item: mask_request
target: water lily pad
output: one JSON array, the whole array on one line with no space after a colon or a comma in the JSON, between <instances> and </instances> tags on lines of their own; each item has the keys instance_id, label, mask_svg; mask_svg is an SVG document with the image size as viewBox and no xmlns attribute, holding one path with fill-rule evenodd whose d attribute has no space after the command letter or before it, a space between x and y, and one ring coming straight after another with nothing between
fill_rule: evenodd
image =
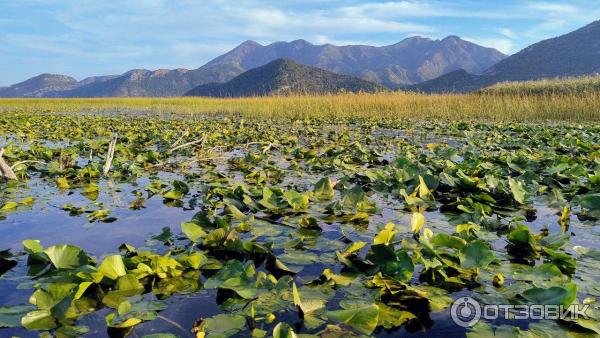
<instances>
[{"instance_id":1,"label":"water lily pad","mask_svg":"<svg viewBox=\"0 0 600 338\"><path fill-rule=\"evenodd\" d=\"M379 309L377 305L374 304L366 306L345 310L331 311L327 312L327 317L331 320L343 323L350 326L355 329L360 333L370 335L375 329L378 323L379 317Z\"/></svg>"},{"instance_id":2,"label":"water lily pad","mask_svg":"<svg viewBox=\"0 0 600 338\"><path fill-rule=\"evenodd\" d=\"M522 296L528 301L533 304L552 305L559 305L568 306L576 299L577 293L577 285L573 283L567 285L564 287L557 286L548 288L532 288L523 292Z\"/></svg>"},{"instance_id":3,"label":"water lily pad","mask_svg":"<svg viewBox=\"0 0 600 338\"><path fill-rule=\"evenodd\" d=\"M246 325L246 321L244 317L240 315L235 315L219 314L205 320L204 328L207 334L206 338L228 337L233 335L241 331Z\"/></svg>"},{"instance_id":4,"label":"water lily pad","mask_svg":"<svg viewBox=\"0 0 600 338\"><path fill-rule=\"evenodd\" d=\"M68 245L55 245L45 249L44 252L48 257L54 266L59 269L73 269L88 263L88 258L86 254L79 248L74 246Z\"/></svg>"},{"instance_id":5,"label":"water lily pad","mask_svg":"<svg viewBox=\"0 0 600 338\"><path fill-rule=\"evenodd\" d=\"M105 258L98 268L98 271L108 278L114 280L127 274L127 272L121 256L119 255L113 255Z\"/></svg>"},{"instance_id":6,"label":"water lily pad","mask_svg":"<svg viewBox=\"0 0 600 338\"><path fill-rule=\"evenodd\" d=\"M29 330L48 330L52 329L56 327L56 323L50 311L51 310L38 310L27 313L21 320L21 325Z\"/></svg>"},{"instance_id":7,"label":"water lily pad","mask_svg":"<svg viewBox=\"0 0 600 338\"><path fill-rule=\"evenodd\" d=\"M328 177L324 177L317 182L314 187L314 195L316 199L323 200L329 200L333 198L335 194L333 181Z\"/></svg>"},{"instance_id":8,"label":"water lily pad","mask_svg":"<svg viewBox=\"0 0 600 338\"><path fill-rule=\"evenodd\" d=\"M193 222L183 222L185 223L181 223L181 229L184 234L193 242L198 242L203 238L207 236L207 234L201 226Z\"/></svg>"},{"instance_id":9,"label":"water lily pad","mask_svg":"<svg viewBox=\"0 0 600 338\"><path fill-rule=\"evenodd\" d=\"M459 255L460 260L463 267L468 269L475 268L483 268L487 267L490 263L494 261L495 257L488 244L480 240L476 240L467 244L460 250Z\"/></svg>"}]
</instances>

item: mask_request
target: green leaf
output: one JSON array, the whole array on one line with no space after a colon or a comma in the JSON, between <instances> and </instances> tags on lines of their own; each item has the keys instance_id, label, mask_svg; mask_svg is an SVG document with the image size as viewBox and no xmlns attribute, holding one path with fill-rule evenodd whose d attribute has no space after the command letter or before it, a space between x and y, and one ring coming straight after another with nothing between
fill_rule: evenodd
<instances>
[{"instance_id":1,"label":"green leaf","mask_svg":"<svg viewBox=\"0 0 600 338\"><path fill-rule=\"evenodd\" d=\"M106 314L105 321L107 326L112 328L125 329L133 327L143 322L143 320L139 318L133 318L135 317L130 318L122 319L124 318L119 318L116 313L111 313L107 315Z\"/></svg>"},{"instance_id":2,"label":"green leaf","mask_svg":"<svg viewBox=\"0 0 600 338\"><path fill-rule=\"evenodd\" d=\"M59 269L73 269L85 264L87 264L87 257L83 251L79 248L75 246L67 245L55 245L45 249L44 251L54 266Z\"/></svg>"},{"instance_id":3,"label":"green leaf","mask_svg":"<svg viewBox=\"0 0 600 338\"><path fill-rule=\"evenodd\" d=\"M452 236L444 233L437 233L433 238L432 244L437 247L444 247L451 248L456 250L460 250L468 243L463 239L456 236Z\"/></svg>"},{"instance_id":4,"label":"green leaf","mask_svg":"<svg viewBox=\"0 0 600 338\"><path fill-rule=\"evenodd\" d=\"M35 201L36 200L32 197L30 196L22 199L19 203L23 205L33 205Z\"/></svg>"},{"instance_id":5,"label":"green leaf","mask_svg":"<svg viewBox=\"0 0 600 338\"><path fill-rule=\"evenodd\" d=\"M370 335L375 329L378 323L379 313L379 309L377 305L373 304L371 305L344 310L332 311L327 312L327 317L331 320L344 323L352 327L362 334Z\"/></svg>"},{"instance_id":6,"label":"green leaf","mask_svg":"<svg viewBox=\"0 0 600 338\"><path fill-rule=\"evenodd\" d=\"M322 275L326 280L330 280L334 282L336 285L341 286L347 286L351 284L357 277L357 275L355 274L344 274L346 273L338 274L334 274L332 270L330 269L324 269Z\"/></svg>"},{"instance_id":7,"label":"green leaf","mask_svg":"<svg viewBox=\"0 0 600 338\"><path fill-rule=\"evenodd\" d=\"M539 244L543 246L551 249L556 250L562 247L568 243L570 239L570 234L566 233L555 233L542 238L539 240Z\"/></svg>"},{"instance_id":8,"label":"green leaf","mask_svg":"<svg viewBox=\"0 0 600 338\"><path fill-rule=\"evenodd\" d=\"M411 223L411 230L414 234L418 234L421 230L425 223L425 218L423 214L419 212L415 212L412 214Z\"/></svg>"},{"instance_id":9,"label":"green leaf","mask_svg":"<svg viewBox=\"0 0 600 338\"><path fill-rule=\"evenodd\" d=\"M237 293L241 298L250 299L256 296L257 290L255 285L249 280L248 271L252 270L249 265L248 270L246 269L242 263L236 260L231 260L227 264L213 276L206 280L203 286L207 289L213 289L218 288L231 290Z\"/></svg>"},{"instance_id":10,"label":"green leaf","mask_svg":"<svg viewBox=\"0 0 600 338\"><path fill-rule=\"evenodd\" d=\"M119 255L113 255L105 258L101 264L98 268L98 272L102 273L105 276L110 279L115 280L119 277L125 276L127 273L126 269L121 256Z\"/></svg>"},{"instance_id":11,"label":"green leaf","mask_svg":"<svg viewBox=\"0 0 600 338\"><path fill-rule=\"evenodd\" d=\"M26 251L30 254L42 253L44 250L39 240L24 240L22 243L24 247L25 251Z\"/></svg>"},{"instance_id":12,"label":"green leaf","mask_svg":"<svg viewBox=\"0 0 600 338\"><path fill-rule=\"evenodd\" d=\"M170 190L168 191L162 195L165 199L170 200L180 200L183 198L185 194L179 191L175 190Z\"/></svg>"},{"instance_id":13,"label":"green leaf","mask_svg":"<svg viewBox=\"0 0 600 338\"><path fill-rule=\"evenodd\" d=\"M585 208L591 210L600 210L600 194L589 194L587 195L581 196L578 200L579 205L580 205Z\"/></svg>"},{"instance_id":14,"label":"green leaf","mask_svg":"<svg viewBox=\"0 0 600 338\"><path fill-rule=\"evenodd\" d=\"M538 281L536 282L543 281L551 280L558 281L564 281L569 279L563 275L559 268L555 265L551 263L546 263L536 267L523 266L523 271L516 271L513 275L513 279L516 280L531 281L529 282Z\"/></svg>"},{"instance_id":15,"label":"green leaf","mask_svg":"<svg viewBox=\"0 0 600 338\"><path fill-rule=\"evenodd\" d=\"M185 223L181 223L181 228L183 233L193 242L198 243L200 239L201 239L207 236L207 233L203 230L202 226L199 225L193 222L183 222Z\"/></svg>"},{"instance_id":16,"label":"green leaf","mask_svg":"<svg viewBox=\"0 0 600 338\"><path fill-rule=\"evenodd\" d=\"M462 267L469 269L474 268L484 268L488 266L493 260L494 262L495 257L488 244L481 240L476 240L469 243L462 248L459 253L459 256Z\"/></svg>"},{"instance_id":17,"label":"green leaf","mask_svg":"<svg viewBox=\"0 0 600 338\"><path fill-rule=\"evenodd\" d=\"M63 177L58 177L56 180L56 184L59 189L68 189L70 186L68 181L67 178Z\"/></svg>"},{"instance_id":18,"label":"green leaf","mask_svg":"<svg viewBox=\"0 0 600 338\"><path fill-rule=\"evenodd\" d=\"M395 253L396 257L396 260L387 262L382 266L382 272L395 278L401 281L407 281L411 279L413 275L414 271L414 265L411 258L406 251L402 250Z\"/></svg>"},{"instance_id":19,"label":"green leaf","mask_svg":"<svg viewBox=\"0 0 600 338\"><path fill-rule=\"evenodd\" d=\"M314 189L314 196L319 200L331 200L334 196L335 192L333 188L335 183L328 177L324 177L315 184Z\"/></svg>"},{"instance_id":20,"label":"green leaf","mask_svg":"<svg viewBox=\"0 0 600 338\"><path fill-rule=\"evenodd\" d=\"M17 327L21 326L21 318L26 314L31 311L35 310L35 307L31 305L14 305L16 306L4 307L0 307L0 328L6 328Z\"/></svg>"},{"instance_id":21,"label":"green leaf","mask_svg":"<svg viewBox=\"0 0 600 338\"><path fill-rule=\"evenodd\" d=\"M342 204L344 208L350 209L354 209L357 207L358 203L362 201L366 198L365 194L363 190L360 186L356 186L351 189L346 190L342 193Z\"/></svg>"},{"instance_id":22,"label":"green leaf","mask_svg":"<svg viewBox=\"0 0 600 338\"><path fill-rule=\"evenodd\" d=\"M416 318L416 316L410 312L401 310L388 306L384 304L378 304L379 309L378 326L382 326L386 329L390 330L401 326L409 320Z\"/></svg>"},{"instance_id":23,"label":"green leaf","mask_svg":"<svg viewBox=\"0 0 600 338\"><path fill-rule=\"evenodd\" d=\"M7 210L12 210L16 209L19 205L17 202L9 201L8 201L0 207L0 210L9 211Z\"/></svg>"},{"instance_id":24,"label":"green leaf","mask_svg":"<svg viewBox=\"0 0 600 338\"><path fill-rule=\"evenodd\" d=\"M354 242L348 246L348 248L344 250L343 254L346 256L350 254L352 254L359 251L360 250L364 247L365 247L367 243L366 242L358 241L359 242Z\"/></svg>"},{"instance_id":25,"label":"green leaf","mask_svg":"<svg viewBox=\"0 0 600 338\"><path fill-rule=\"evenodd\" d=\"M88 184L82 191L85 194L91 194L99 192L99 186L93 183Z\"/></svg>"},{"instance_id":26,"label":"green leaf","mask_svg":"<svg viewBox=\"0 0 600 338\"><path fill-rule=\"evenodd\" d=\"M548 288L537 288L537 287L529 289L523 292L522 296L528 301L533 304L550 305L562 305L566 307L572 304L577 295L577 286L574 282L562 287L557 286Z\"/></svg>"},{"instance_id":27,"label":"green leaf","mask_svg":"<svg viewBox=\"0 0 600 338\"><path fill-rule=\"evenodd\" d=\"M190 190L188 185L185 182L177 180L174 180L172 184L175 190L180 192L184 194L187 194L189 191Z\"/></svg>"},{"instance_id":28,"label":"green leaf","mask_svg":"<svg viewBox=\"0 0 600 338\"><path fill-rule=\"evenodd\" d=\"M205 320L204 324L204 328L208 334L207 337L228 337L234 335L244 329L246 325L246 320L244 316L232 314L219 314Z\"/></svg>"},{"instance_id":29,"label":"green leaf","mask_svg":"<svg viewBox=\"0 0 600 338\"><path fill-rule=\"evenodd\" d=\"M537 242L533 235L531 234L530 230L527 226L523 225L518 225L517 228L508 234L507 238L509 242L521 248L530 250L531 251L537 251Z\"/></svg>"},{"instance_id":30,"label":"green leaf","mask_svg":"<svg viewBox=\"0 0 600 338\"><path fill-rule=\"evenodd\" d=\"M324 309L326 301L322 299L310 298L311 299L306 298L302 302L300 294L297 288L295 283L293 283L292 287L294 304L300 309L301 313L305 316Z\"/></svg>"},{"instance_id":31,"label":"green leaf","mask_svg":"<svg viewBox=\"0 0 600 338\"><path fill-rule=\"evenodd\" d=\"M52 329L56 327L56 323L54 319L51 314L50 310L37 310L27 313L21 320L21 325L29 330L48 330Z\"/></svg>"},{"instance_id":32,"label":"green leaf","mask_svg":"<svg viewBox=\"0 0 600 338\"><path fill-rule=\"evenodd\" d=\"M273 338L296 338L297 336L293 330L288 324L284 323L279 323L274 327L273 332Z\"/></svg>"},{"instance_id":33,"label":"green leaf","mask_svg":"<svg viewBox=\"0 0 600 338\"><path fill-rule=\"evenodd\" d=\"M132 274L128 274L118 278L117 283L117 289L123 291L134 291L132 290L140 291L140 294L144 289L144 287L140 282L136 276L136 275Z\"/></svg>"},{"instance_id":34,"label":"green leaf","mask_svg":"<svg viewBox=\"0 0 600 338\"><path fill-rule=\"evenodd\" d=\"M292 208L294 212L298 212L303 211L307 209L309 205L309 199L307 195L299 193L294 190L287 190L283 196Z\"/></svg>"},{"instance_id":35,"label":"green leaf","mask_svg":"<svg viewBox=\"0 0 600 338\"><path fill-rule=\"evenodd\" d=\"M520 204L524 204L526 203L528 198L529 198L529 194L525 189L523 186L523 182L519 180L516 180L511 177L509 177L508 181L510 189L511 192L515 200Z\"/></svg>"},{"instance_id":36,"label":"green leaf","mask_svg":"<svg viewBox=\"0 0 600 338\"><path fill-rule=\"evenodd\" d=\"M396 232L397 231L394 231L395 226L393 223L390 223L386 224L384 229L379 232L374 238L373 243L375 245L381 244L388 245L392 242L395 236Z\"/></svg>"}]
</instances>

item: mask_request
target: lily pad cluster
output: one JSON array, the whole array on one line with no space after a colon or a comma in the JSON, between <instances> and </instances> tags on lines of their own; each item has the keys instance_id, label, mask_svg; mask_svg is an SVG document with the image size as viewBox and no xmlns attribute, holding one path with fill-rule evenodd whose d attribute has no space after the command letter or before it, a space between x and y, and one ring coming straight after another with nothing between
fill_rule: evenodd
<instances>
[{"instance_id":1,"label":"lily pad cluster","mask_svg":"<svg viewBox=\"0 0 600 338\"><path fill-rule=\"evenodd\" d=\"M49 196L26 197L29 187L42 185L55 192L83 197L81 203L58 206L61 212L118 227L122 209L144 216L148 200L161 199L165 208L181 208L191 214L188 220L176 226L167 223L162 233L151 236L145 248L124 244L95 254L69 244L44 246L39 240L24 239L21 250L0 251L1 272L8 273L20 264L25 272L20 288L32 289L27 304L0 308L0 327L20 327L63 337L86 335L92 328L82 324L88 316L103 314L107 334L125 337L153 321L164 321L179 336L328 337L390 336L435 329L441 320L450 321L449 308L454 300L467 294L484 304L589 304L586 318L533 322L482 322L467 330L456 327L458 333L476 336L494 331L536 338L548 330L574 336L600 336L598 264L600 253L597 237L587 237L600 220L600 126L489 123L392 121L379 119L244 120L235 116L221 119L138 117L115 115L32 114L13 112L0 116L6 161L14 166L19 180L0 182L0 216L9 220L13 212L26 212ZM198 306L195 325L185 327L162 315L173 297L211 295L218 313L207 313ZM131 197L120 206L106 205L102 196L126 189ZM117 143L110 170L104 175L108 146L116 134Z\"/></svg>"}]
</instances>

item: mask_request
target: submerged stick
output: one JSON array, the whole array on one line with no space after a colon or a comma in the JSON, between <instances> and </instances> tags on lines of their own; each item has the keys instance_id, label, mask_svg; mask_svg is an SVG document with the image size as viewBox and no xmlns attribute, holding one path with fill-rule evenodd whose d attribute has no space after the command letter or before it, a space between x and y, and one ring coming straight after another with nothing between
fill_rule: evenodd
<instances>
[{"instance_id":1,"label":"submerged stick","mask_svg":"<svg viewBox=\"0 0 600 338\"><path fill-rule=\"evenodd\" d=\"M187 129L170 147L170 149L172 149L176 147L189 133L190 129Z\"/></svg>"},{"instance_id":2,"label":"submerged stick","mask_svg":"<svg viewBox=\"0 0 600 338\"><path fill-rule=\"evenodd\" d=\"M17 177L12 169L4 160L2 156L4 152L4 148L0 149L0 176L5 178L8 180L17 180Z\"/></svg>"},{"instance_id":3,"label":"submerged stick","mask_svg":"<svg viewBox=\"0 0 600 338\"><path fill-rule=\"evenodd\" d=\"M45 164L47 163L43 161L31 160L25 160L27 161L22 161L14 163L11 167L13 170L19 165L33 163L41 164Z\"/></svg>"},{"instance_id":4,"label":"submerged stick","mask_svg":"<svg viewBox=\"0 0 600 338\"><path fill-rule=\"evenodd\" d=\"M104 176L108 175L113 159L118 136L119 135L115 134L114 138L109 145L108 153L106 159L106 161L103 168L103 172Z\"/></svg>"},{"instance_id":5,"label":"submerged stick","mask_svg":"<svg viewBox=\"0 0 600 338\"><path fill-rule=\"evenodd\" d=\"M206 135L204 135L201 139L183 144L177 146L170 149L169 152L174 152L174 151L182 148L200 143L201 143L202 146L205 143L206 139Z\"/></svg>"}]
</instances>

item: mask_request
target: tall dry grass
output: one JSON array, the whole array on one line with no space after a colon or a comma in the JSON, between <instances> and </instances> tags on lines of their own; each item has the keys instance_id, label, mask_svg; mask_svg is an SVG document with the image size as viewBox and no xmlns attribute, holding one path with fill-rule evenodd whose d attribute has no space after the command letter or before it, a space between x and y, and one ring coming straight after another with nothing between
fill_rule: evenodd
<instances>
[{"instance_id":1,"label":"tall dry grass","mask_svg":"<svg viewBox=\"0 0 600 338\"><path fill-rule=\"evenodd\" d=\"M596 92L600 91L600 75L589 75L591 76L572 77L568 77L530 81L512 82L511 81L498 83L482 90L482 93L498 95L529 95L550 94L573 95L577 96L587 92Z\"/></svg>"},{"instance_id":2,"label":"tall dry grass","mask_svg":"<svg viewBox=\"0 0 600 338\"><path fill-rule=\"evenodd\" d=\"M600 121L600 91L588 91L574 94L548 93L532 95L519 93L513 94L489 92L462 95L448 94L427 95L401 92L370 94L347 94L316 96L288 96L221 99L213 98L114 98L72 99L0 99L0 110L63 112L145 112L202 115L237 114L249 117L274 118L285 117L297 118L312 117L343 117L399 119L438 119L504 121L538 121L543 120L566 121Z\"/></svg>"}]
</instances>

